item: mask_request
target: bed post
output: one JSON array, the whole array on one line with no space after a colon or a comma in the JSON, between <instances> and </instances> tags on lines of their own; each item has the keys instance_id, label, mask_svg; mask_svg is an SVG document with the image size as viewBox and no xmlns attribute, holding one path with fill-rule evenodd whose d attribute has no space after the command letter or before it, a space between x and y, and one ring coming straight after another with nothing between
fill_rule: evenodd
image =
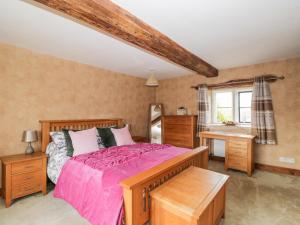
<instances>
[{"instance_id":1,"label":"bed post","mask_svg":"<svg viewBox=\"0 0 300 225\"><path fill-rule=\"evenodd\" d=\"M120 128L123 124L123 120L122 119L118 119L117 124L118 128Z\"/></svg>"},{"instance_id":2,"label":"bed post","mask_svg":"<svg viewBox=\"0 0 300 225\"><path fill-rule=\"evenodd\" d=\"M47 145L49 144L50 140L50 134L49 136L50 128L50 122L42 121L40 121L41 125L41 148L42 152L46 152Z\"/></svg>"}]
</instances>

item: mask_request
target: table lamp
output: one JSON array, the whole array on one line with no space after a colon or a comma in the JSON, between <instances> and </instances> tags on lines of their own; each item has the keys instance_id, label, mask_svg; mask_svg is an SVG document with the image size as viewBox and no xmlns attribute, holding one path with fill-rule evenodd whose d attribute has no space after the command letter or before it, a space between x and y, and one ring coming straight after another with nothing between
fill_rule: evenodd
<instances>
[{"instance_id":1,"label":"table lamp","mask_svg":"<svg viewBox=\"0 0 300 225\"><path fill-rule=\"evenodd\" d=\"M28 144L27 148L25 150L25 154L30 154L34 153L34 149L31 145L31 143L37 141L37 131L33 130L25 130L23 133L22 140L23 142L27 142Z\"/></svg>"}]
</instances>

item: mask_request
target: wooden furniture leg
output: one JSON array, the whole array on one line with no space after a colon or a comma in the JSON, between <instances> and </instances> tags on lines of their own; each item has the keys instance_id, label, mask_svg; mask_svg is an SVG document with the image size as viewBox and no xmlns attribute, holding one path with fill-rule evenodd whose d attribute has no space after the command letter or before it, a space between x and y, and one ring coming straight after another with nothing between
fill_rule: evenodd
<instances>
[{"instance_id":1,"label":"wooden furniture leg","mask_svg":"<svg viewBox=\"0 0 300 225\"><path fill-rule=\"evenodd\" d=\"M42 191L43 195L46 195L47 193L47 170L46 172L47 168L47 158L43 158L42 163L43 163L42 180Z\"/></svg>"},{"instance_id":2,"label":"wooden furniture leg","mask_svg":"<svg viewBox=\"0 0 300 225\"><path fill-rule=\"evenodd\" d=\"M229 145L227 140L225 140L225 161L224 168L227 172L228 168L228 161L229 155L228 157L229 152L228 151Z\"/></svg>"},{"instance_id":3,"label":"wooden furniture leg","mask_svg":"<svg viewBox=\"0 0 300 225\"><path fill-rule=\"evenodd\" d=\"M5 184L4 190L5 188L4 192L6 194L2 196L5 198L5 205L6 207L10 207L11 203L12 203L11 188L11 165L6 166L8 167L4 167L3 165L2 169L4 170L3 173L5 181L3 184L4 186Z\"/></svg>"}]
</instances>

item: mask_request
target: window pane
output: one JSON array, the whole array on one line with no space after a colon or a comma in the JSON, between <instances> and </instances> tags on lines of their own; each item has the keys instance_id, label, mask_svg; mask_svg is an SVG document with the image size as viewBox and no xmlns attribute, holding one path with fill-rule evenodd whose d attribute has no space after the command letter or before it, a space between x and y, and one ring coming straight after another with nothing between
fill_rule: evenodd
<instances>
[{"instance_id":1,"label":"window pane","mask_svg":"<svg viewBox=\"0 0 300 225\"><path fill-rule=\"evenodd\" d=\"M232 108L217 108L216 112L217 118L217 122L221 122L232 121L233 119L233 112Z\"/></svg>"},{"instance_id":2,"label":"window pane","mask_svg":"<svg viewBox=\"0 0 300 225\"><path fill-rule=\"evenodd\" d=\"M251 107L252 93L253 92L240 92L239 95L239 106L242 107Z\"/></svg>"},{"instance_id":3,"label":"window pane","mask_svg":"<svg viewBox=\"0 0 300 225\"><path fill-rule=\"evenodd\" d=\"M240 108L240 122L243 123L251 123L251 108Z\"/></svg>"},{"instance_id":4,"label":"window pane","mask_svg":"<svg viewBox=\"0 0 300 225\"><path fill-rule=\"evenodd\" d=\"M232 92L224 92L220 93L216 93L216 106L219 107L232 107Z\"/></svg>"}]
</instances>

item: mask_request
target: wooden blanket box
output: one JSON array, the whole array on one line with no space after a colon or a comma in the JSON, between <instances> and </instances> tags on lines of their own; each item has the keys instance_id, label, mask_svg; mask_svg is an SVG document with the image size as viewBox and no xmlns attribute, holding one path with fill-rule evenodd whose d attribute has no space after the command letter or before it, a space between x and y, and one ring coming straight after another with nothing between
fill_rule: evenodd
<instances>
[{"instance_id":1,"label":"wooden blanket box","mask_svg":"<svg viewBox=\"0 0 300 225\"><path fill-rule=\"evenodd\" d=\"M190 167L190 168L181 173L155 190L151 194L152 199L151 208L151 225L168 225L172 224L177 225L215 225L219 224L220 220L225 217L225 204L226 186L229 176L196 167Z\"/></svg>"}]
</instances>

